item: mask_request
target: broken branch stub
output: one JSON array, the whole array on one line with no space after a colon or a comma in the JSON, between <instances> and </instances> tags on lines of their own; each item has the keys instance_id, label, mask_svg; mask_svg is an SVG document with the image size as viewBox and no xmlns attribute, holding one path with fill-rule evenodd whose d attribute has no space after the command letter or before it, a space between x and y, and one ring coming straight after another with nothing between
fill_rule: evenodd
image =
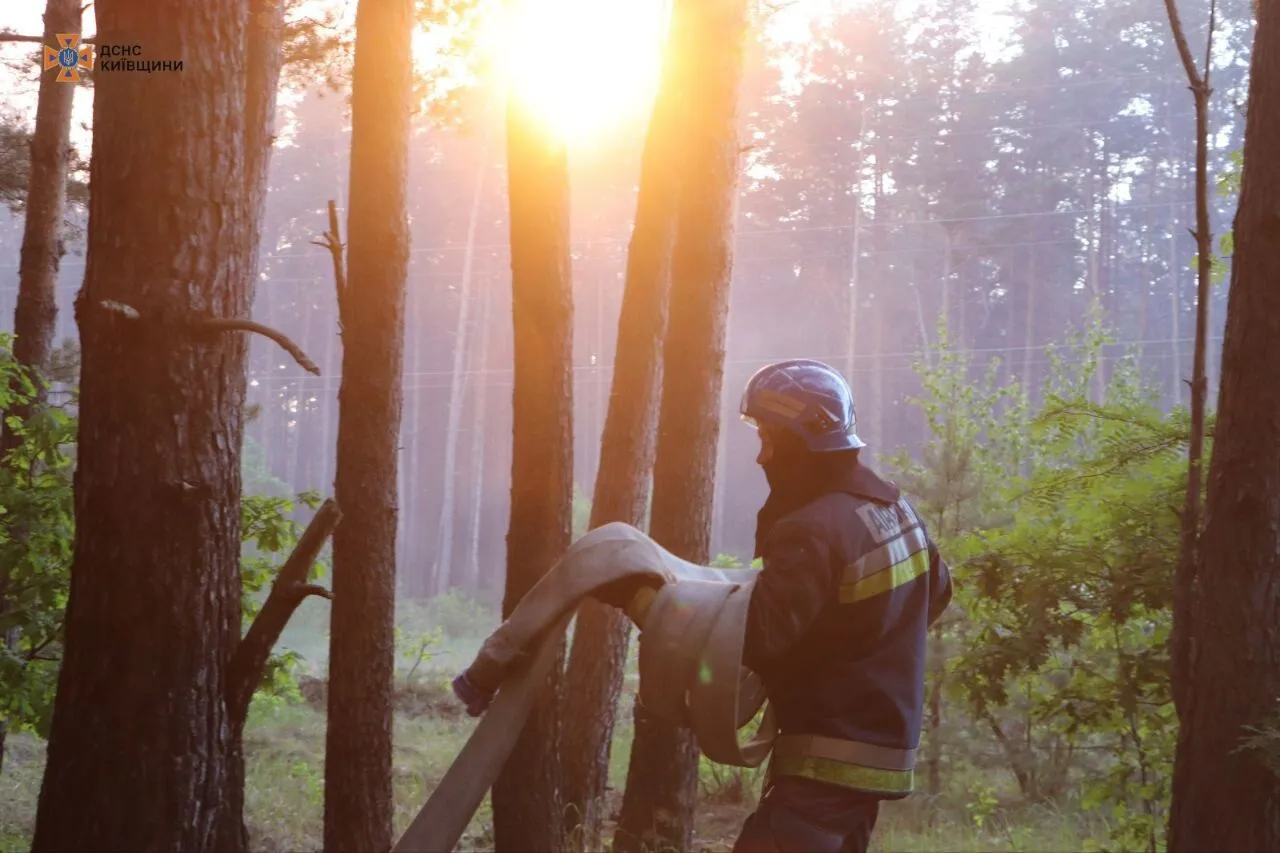
<instances>
[{"instance_id":1,"label":"broken branch stub","mask_svg":"<svg viewBox=\"0 0 1280 853\"><path fill-rule=\"evenodd\" d=\"M201 334L241 331L258 334L270 339L291 355L304 370L316 376L321 375L321 370L299 345L282 332L266 325L247 319L233 318L202 317L181 320L179 325ZM133 322L165 322L153 317L145 317L133 306L114 300L100 300L95 304L103 311Z\"/></svg>"},{"instance_id":2,"label":"broken branch stub","mask_svg":"<svg viewBox=\"0 0 1280 853\"><path fill-rule=\"evenodd\" d=\"M228 703L234 725L239 729L244 725L252 695L261 681L270 653L297 607L309 596L315 595L331 599L329 591L318 585L306 583L311 569L323 547L343 516L335 500L331 498L325 501L312 519L274 581L266 600L236 650L230 666Z\"/></svg>"},{"instance_id":3,"label":"broken branch stub","mask_svg":"<svg viewBox=\"0 0 1280 853\"><path fill-rule=\"evenodd\" d=\"M273 341L292 356L303 369L316 376L321 375L321 370L298 345L282 332L257 322L245 319L223 318L208 318L201 320L193 321L192 325L198 329L214 332L241 331L259 334Z\"/></svg>"},{"instance_id":4,"label":"broken branch stub","mask_svg":"<svg viewBox=\"0 0 1280 853\"><path fill-rule=\"evenodd\" d=\"M347 287L344 257L344 245L341 239L340 225L335 200L328 200L329 231L323 233L320 238L311 240L312 244L325 248L331 254L339 314L338 324L341 332L342 327L343 307L343 302Z\"/></svg>"}]
</instances>

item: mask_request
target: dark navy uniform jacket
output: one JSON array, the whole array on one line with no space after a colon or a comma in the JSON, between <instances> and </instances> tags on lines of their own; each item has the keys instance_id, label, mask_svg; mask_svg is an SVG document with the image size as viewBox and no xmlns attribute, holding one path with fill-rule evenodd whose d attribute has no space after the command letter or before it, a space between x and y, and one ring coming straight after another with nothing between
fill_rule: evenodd
<instances>
[{"instance_id":1,"label":"dark navy uniform jacket","mask_svg":"<svg viewBox=\"0 0 1280 853\"><path fill-rule=\"evenodd\" d=\"M894 800L910 793L923 713L927 631L951 601L951 575L914 508L894 485L857 463L825 485L821 493L771 523L760 547L763 565L750 600L743 662L763 678L780 732L772 757L771 776L801 776Z\"/></svg>"}]
</instances>

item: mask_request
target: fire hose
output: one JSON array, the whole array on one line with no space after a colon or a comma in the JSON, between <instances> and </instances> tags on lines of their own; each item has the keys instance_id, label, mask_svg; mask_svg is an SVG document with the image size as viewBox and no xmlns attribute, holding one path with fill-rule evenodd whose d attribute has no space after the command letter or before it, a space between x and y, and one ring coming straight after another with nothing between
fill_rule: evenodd
<instances>
[{"instance_id":1,"label":"fire hose","mask_svg":"<svg viewBox=\"0 0 1280 853\"><path fill-rule=\"evenodd\" d=\"M467 706L469 715L484 716L439 784L393 849L397 853L451 853L515 746L536 695L556 660L558 646L580 602L607 588L632 587L626 613L639 629L639 701L652 715L692 730L701 752L716 763L745 767L758 767L771 750L777 732L768 708L754 736L743 745L737 736L767 701L762 683L741 664L747 611L755 575L753 570L718 570L683 561L632 526L615 522L595 529L576 541L483 644L471 666L454 681L454 691Z\"/></svg>"}]
</instances>

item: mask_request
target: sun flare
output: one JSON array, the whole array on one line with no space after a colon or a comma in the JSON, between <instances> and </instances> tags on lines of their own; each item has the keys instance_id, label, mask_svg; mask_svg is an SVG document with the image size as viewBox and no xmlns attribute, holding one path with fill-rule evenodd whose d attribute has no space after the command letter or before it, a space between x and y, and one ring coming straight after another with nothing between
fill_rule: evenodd
<instances>
[{"instance_id":1,"label":"sun flare","mask_svg":"<svg viewBox=\"0 0 1280 853\"><path fill-rule=\"evenodd\" d=\"M664 5L662 0L509 0L503 6L496 46L496 66L507 91L543 122L547 129L571 145L586 144L648 115L659 76Z\"/></svg>"}]
</instances>

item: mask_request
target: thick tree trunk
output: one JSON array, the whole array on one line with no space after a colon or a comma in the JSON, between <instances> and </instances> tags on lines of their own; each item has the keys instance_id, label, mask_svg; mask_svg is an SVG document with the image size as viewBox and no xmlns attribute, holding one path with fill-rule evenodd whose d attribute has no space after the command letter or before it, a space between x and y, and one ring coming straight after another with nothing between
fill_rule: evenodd
<instances>
[{"instance_id":1,"label":"thick tree trunk","mask_svg":"<svg viewBox=\"0 0 1280 853\"><path fill-rule=\"evenodd\" d=\"M549 570L571 542L573 436L572 342L573 316L570 244L570 202L567 154L563 145L549 138L515 99L508 104L507 143L514 342L512 482L503 614L507 618L521 598ZM501 853L550 853L564 849L558 719L564 644L492 794L495 848Z\"/></svg>"},{"instance_id":2,"label":"thick tree trunk","mask_svg":"<svg viewBox=\"0 0 1280 853\"><path fill-rule=\"evenodd\" d=\"M682 99L677 234L673 252L670 324L666 337L650 531L656 541L680 557L697 563L708 563L727 315L733 251L733 222L739 163L737 107L747 9L746 0L718 0L713 3L676 0L672 12L672 48L678 62ZM655 842L683 851L691 847L699 753L691 733L650 718L637 703L635 732L623 805L614 844L615 851L632 851Z\"/></svg>"},{"instance_id":3,"label":"thick tree trunk","mask_svg":"<svg viewBox=\"0 0 1280 853\"><path fill-rule=\"evenodd\" d=\"M1169 850L1280 850L1280 781L1251 750L1238 750L1245 726L1256 726L1274 712L1280 683L1280 550L1280 421L1280 287L1279 223L1274 200L1280 197L1280 163L1273 155L1280 147L1280 5L1264 2L1257 7L1257 27L1252 56L1240 202L1234 225L1235 245L1227 312L1217 421L1209 470L1206 521L1198 550L1201 581L1194 602L1189 688L1184 699L1175 767Z\"/></svg>"},{"instance_id":4,"label":"thick tree trunk","mask_svg":"<svg viewBox=\"0 0 1280 853\"><path fill-rule=\"evenodd\" d=\"M76 86L58 82L56 73L45 72L41 77L35 126L30 145L30 166L14 323L14 358L37 380L35 406L44 401L46 390L44 373L52 350L57 318L56 285L63 251L62 232L69 162L71 114ZM44 43L54 45L58 34L79 34L81 30L80 0L47 0L44 16ZM21 404L8 411L0 422L0 462L21 443L21 437L9 428L8 416L27 420L35 407ZM0 565L0 616L7 610L10 567ZM9 650L16 654L19 640L18 628L10 628L2 638ZM0 766L2 770L7 727L0 718Z\"/></svg>"},{"instance_id":5,"label":"thick tree trunk","mask_svg":"<svg viewBox=\"0 0 1280 853\"><path fill-rule=\"evenodd\" d=\"M410 54L415 9L412 0L362 0L357 9L352 101L352 139L346 289L339 297L344 346L340 395L335 495L346 516L333 537L333 587L325 773L324 845L327 851L384 853L392 846L392 753L394 652L395 550L397 527L397 470L402 402L402 368L405 294L411 241L406 214L412 66L403 59Z\"/></svg>"},{"instance_id":6,"label":"thick tree trunk","mask_svg":"<svg viewBox=\"0 0 1280 853\"><path fill-rule=\"evenodd\" d=\"M244 155L243 185L249 208L249 217L245 223L251 243L246 274L248 278L248 303L242 316L248 315L253 305L261 255L261 228L266 206L270 153L274 144L274 121L278 87L282 65L282 40L284 0L249 0L245 39L246 70L245 74ZM242 728L233 717L228 759L230 770L233 799L223 813L214 839L218 850L245 850L249 842L243 811L244 766ZM239 471L243 441L242 423L235 447L235 465ZM241 616L237 614L235 635L239 646ZM244 354L245 362L240 371L241 382L247 362L248 348L246 341ZM235 508L238 517L240 487L238 479ZM242 411L244 389L242 384L239 407ZM239 535L237 529L237 556L239 551Z\"/></svg>"},{"instance_id":7,"label":"thick tree trunk","mask_svg":"<svg viewBox=\"0 0 1280 853\"><path fill-rule=\"evenodd\" d=\"M618 520L639 527L645 520L649 481L655 455L658 397L661 382L663 338L666 329L672 245L676 220L672 138L676 130L672 64L668 61L651 118L642 161L635 223L628 253L626 283L620 312L610 400L602 435L600 463L594 489L590 524L591 528ZM600 818L599 805L605 790L618 700L621 691L631 624L617 609L589 600L578 611L567 677L564 714L566 730L575 732L564 753L566 818L571 831L581 828L584 849L595 849Z\"/></svg>"},{"instance_id":8,"label":"thick tree trunk","mask_svg":"<svg viewBox=\"0 0 1280 853\"><path fill-rule=\"evenodd\" d=\"M186 850L235 849L239 839L218 836L238 821L242 784L225 694L228 664L240 635L239 521L240 465L247 342L242 334L209 334L191 325L203 316L245 317L250 309L256 248L255 185L244 135L253 129L245 94L250 3L240 0L167 5L161 15L151 6L104 0L94 7L103 42L143 44L149 58L182 60L181 71L103 74L96 80L88 257L85 283L76 305L83 354L75 506L78 519L64 653L33 843L34 851L87 849Z\"/></svg>"}]
</instances>

